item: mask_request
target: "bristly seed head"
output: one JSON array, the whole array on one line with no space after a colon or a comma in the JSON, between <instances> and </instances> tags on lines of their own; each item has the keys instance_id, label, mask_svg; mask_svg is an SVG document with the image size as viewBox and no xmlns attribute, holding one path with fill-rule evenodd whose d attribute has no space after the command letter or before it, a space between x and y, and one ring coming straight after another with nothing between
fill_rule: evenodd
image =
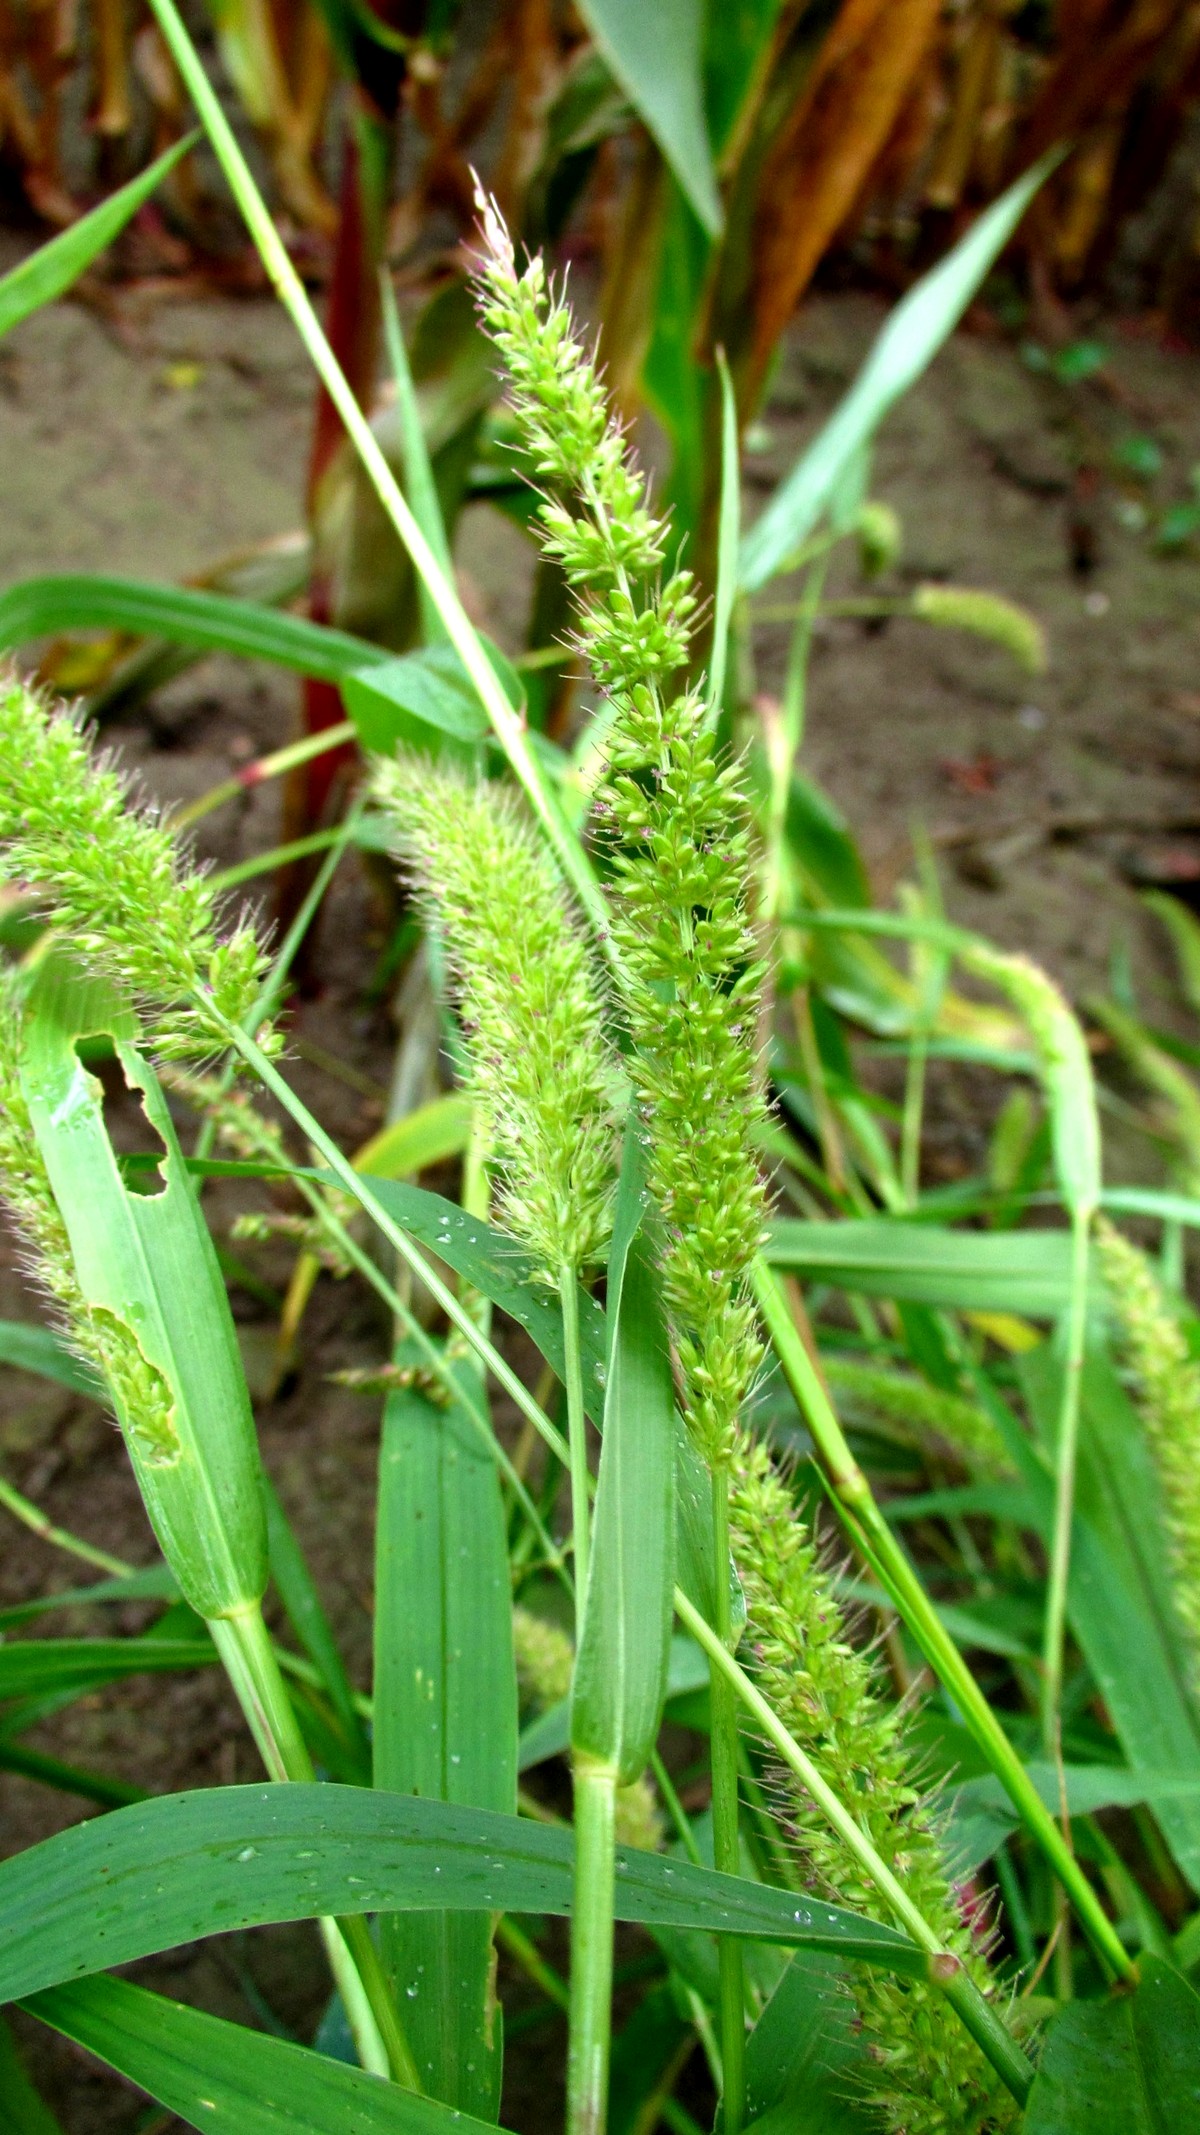
<instances>
[{"instance_id":1,"label":"bristly seed head","mask_svg":"<svg viewBox=\"0 0 1200 2135\"><path fill-rule=\"evenodd\" d=\"M571 918L565 890L538 836L509 792L471 782L424 759L403 757L376 764L374 794L394 828L397 856L414 874L453 974L476 1094L488 1120L501 1187L503 1221L532 1251L546 1280L599 1262L608 1237L614 1183L619 1069L605 1037L598 983L582 935Z\"/></svg>"},{"instance_id":2,"label":"bristly seed head","mask_svg":"<svg viewBox=\"0 0 1200 2135\"><path fill-rule=\"evenodd\" d=\"M669 692L688 657L697 604L690 572L676 569L663 581L671 529L648 508L645 478L632 459L592 359L537 257L520 273L495 206L484 202L479 283L482 320L503 355L521 440L552 493L540 506L541 539L576 591L580 612L579 643L613 706L606 777L595 795L593 824L615 878L613 938L622 972L623 1010L635 1046L629 1066L651 1138L649 1182L666 1222L665 1285L690 1425L710 1462L729 1460L738 1414L763 1355L746 1274L763 1236L764 1196L751 1139L763 1110L756 1038L762 974L750 919L750 832L740 770L720 757L700 694Z\"/></svg>"},{"instance_id":3,"label":"bristly seed head","mask_svg":"<svg viewBox=\"0 0 1200 2135\"><path fill-rule=\"evenodd\" d=\"M257 998L265 967L263 951L253 928L243 920L224 941L216 936L216 894L148 807L132 806L126 785L106 758L94 756L88 734L69 710L53 706L11 672L0 673L0 874L39 893L49 922L64 931L82 962L95 964L146 1015L148 1039L162 1056L211 1052L225 1042L208 1004L228 1021L241 1021Z\"/></svg>"}]
</instances>

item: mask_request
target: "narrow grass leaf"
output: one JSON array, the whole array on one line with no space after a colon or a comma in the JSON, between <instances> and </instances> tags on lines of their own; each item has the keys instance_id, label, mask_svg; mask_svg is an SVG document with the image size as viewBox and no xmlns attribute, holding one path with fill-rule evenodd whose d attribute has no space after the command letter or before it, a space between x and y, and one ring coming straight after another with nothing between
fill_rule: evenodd
<instances>
[{"instance_id":1,"label":"narrow grass leaf","mask_svg":"<svg viewBox=\"0 0 1200 2135\"><path fill-rule=\"evenodd\" d=\"M522 1773L553 1757L565 1754L570 1745L570 1699L565 1697L540 1713L523 1728L518 1743L518 1766ZM709 1689L711 1673L707 1660L693 1640L684 1633L675 1632L669 1643L665 1698L669 1718L675 1701L691 1701Z\"/></svg>"},{"instance_id":2,"label":"narrow grass leaf","mask_svg":"<svg viewBox=\"0 0 1200 2135\"><path fill-rule=\"evenodd\" d=\"M389 662L391 655L366 640L236 597L118 576L73 574L24 579L0 593L0 647L11 648L59 631L93 629L116 630L241 657L255 658L313 678L336 682L371 665Z\"/></svg>"},{"instance_id":3,"label":"narrow grass leaf","mask_svg":"<svg viewBox=\"0 0 1200 2135\"><path fill-rule=\"evenodd\" d=\"M101 1976L40 1994L25 2003L28 2013L90 2051L195 2129L229 2130L229 2135L453 2135L468 2135L481 2124L416 2093L307 2049L192 2009L124 1981Z\"/></svg>"},{"instance_id":4,"label":"narrow grass leaf","mask_svg":"<svg viewBox=\"0 0 1200 2135\"><path fill-rule=\"evenodd\" d=\"M566 1916L571 1908L572 1850L570 1831L495 1812L353 1787L296 1784L208 1788L156 1799L70 1828L0 1864L0 2002L213 1934L285 1920L391 1911L481 1910ZM616 1916L646 1925L735 1934L788 1947L811 1947L923 1977L926 1957L905 1935L831 1904L661 1856L617 1849Z\"/></svg>"},{"instance_id":5,"label":"narrow grass leaf","mask_svg":"<svg viewBox=\"0 0 1200 2135\"><path fill-rule=\"evenodd\" d=\"M209 1641L144 1637L120 1639L49 1639L0 1643L0 1700L78 1692L138 1674L186 1670L215 1664L217 1655Z\"/></svg>"},{"instance_id":6,"label":"narrow grass leaf","mask_svg":"<svg viewBox=\"0 0 1200 2135\"><path fill-rule=\"evenodd\" d=\"M1159 1774L1103 1764L1064 1766L1061 1772L1049 1764L1030 1764L1026 1770L1047 1808L1058 1815L1064 1790L1070 1815L1085 1816L1110 1807L1131 1807L1146 1803L1157 1811L1160 1805L1181 1802L1200 1806L1200 1775ZM1020 1817L997 1778L989 1773L967 1781L950 1794L946 1846L957 1876L967 1876L989 1861L1003 1841L1020 1828Z\"/></svg>"},{"instance_id":7,"label":"narrow grass leaf","mask_svg":"<svg viewBox=\"0 0 1200 2135\"><path fill-rule=\"evenodd\" d=\"M0 337L29 315L62 295L112 242L175 164L194 146L198 136L194 132L174 143L140 174L27 258L0 280Z\"/></svg>"},{"instance_id":8,"label":"narrow grass leaf","mask_svg":"<svg viewBox=\"0 0 1200 2135\"><path fill-rule=\"evenodd\" d=\"M1057 159L1057 153L1043 158L986 210L939 264L924 276L893 310L852 387L779 488L741 544L741 583L744 590L756 591L783 568L816 527L848 463L863 449L893 406L911 388L953 330Z\"/></svg>"},{"instance_id":9,"label":"narrow grass leaf","mask_svg":"<svg viewBox=\"0 0 1200 2135\"><path fill-rule=\"evenodd\" d=\"M416 1388L388 1395L380 1451L376 1551L374 1707L374 1783L379 1789L462 1806L516 1813L517 1697L506 1531L497 1470L463 1408L437 1404ZM491 2121L498 2117L502 2066L502 2026L494 1995L492 1925L489 1911L450 1910L414 1913L388 1912L381 1923L381 1945L423 2085L434 2097Z\"/></svg>"},{"instance_id":10,"label":"narrow grass leaf","mask_svg":"<svg viewBox=\"0 0 1200 2135\"><path fill-rule=\"evenodd\" d=\"M845 1967L825 1954L801 1951L793 1956L748 2038L746 2057L747 2117L760 2135L854 2135L867 2135L877 2121L862 2095L866 2068L864 2048L856 2041L855 2008L846 1990Z\"/></svg>"},{"instance_id":11,"label":"narrow grass leaf","mask_svg":"<svg viewBox=\"0 0 1200 2135\"><path fill-rule=\"evenodd\" d=\"M718 350L717 359L721 389L721 483L717 543L717 570L709 676L709 699L715 717L724 698L732 617L737 593L738 549L740 534L740 469L737 408L733 385L724 351Z\"/></svg>"},{"instance_id":12,"label":"narrow grass leaf","mask_svg":"<svg viewBox=\"0 0 1200 2135\"><path fill-rule=\"evenodd\" d=\"M967 1310L1013 1313L1037 1319L1057 1318L1069 1305L1071 1285L1071 1236L1066 1230L975 1232L882 1218L863 1218L829 1223L779 1218L772 1225L764 1256L773 1265L792 1269L810 1281L826 1283L854 1293L889 1297L897 1301Z\"/></svg>"},{"instance_id":13,"label":"narrow grass leaf","mask_svg":"<svg viewBox=\"0 0 1200 2135\"><path fill-rule=\"evenodd\" d=\"M366 1785L370 1779L370 1753L345 1666L315 1582L273 1483L264 1473L263 1482L271 1576L291 1626L318 1672L342 1741L342 1747L357 1778Z\"/></svg>"},{"instance_id":14,"label":"narrow grass leaf","mask_svg":"<svg viewBox=\"0 0 1200 2135\"><path fill-rule=\"evenodd\" d=\"M122 1577L113 1577L85 1587L55 1591L0 1610L0 1630L6 1630L62 1608L77 1608L147 1599L177 1600L178 1588L169 1570L164 1564L155 1564Z\"/></svg>"},{"instance_id":15,"label":"narrow grass leaf","mask_svg":"<svg viewBox=\"0 0 1200 2135\"><path fill-rule=\"evenodd\" d=\"M1164 1570L1165 1549L1154 1484L1136 1416L1106 1354L1092 1346L1084 1359L1075 1515L1067 1603L1070 1625L1109 1713L1130 1770L1161 1779L1192 1779L1200 1769L1200 1724L1188 1692L1186 1663ZM1053 1446L1061 1400L1062 1362L1048 1343L1019 1360L1019 1377L1045 1446ZM1200 1802L1160 1797L1155 1811L1178 1864L1193 1886L1200 1889ZM1043 1533L1049 1533L1048 1483L1040 1479L1045 1507Z\"/></svg>"}]
</instances>

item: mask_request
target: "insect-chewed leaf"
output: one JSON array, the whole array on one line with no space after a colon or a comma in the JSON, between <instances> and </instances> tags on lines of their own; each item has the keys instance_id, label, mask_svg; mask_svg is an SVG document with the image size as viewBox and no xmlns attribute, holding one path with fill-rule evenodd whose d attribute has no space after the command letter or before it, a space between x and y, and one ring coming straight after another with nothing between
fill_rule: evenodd
<instances>
[{"instance_id":1,"label":"insect-chewed leaf","mask_svg":"<svg viewBox=\"0 0 1200 2135\"><path fill-rule=\"evenodd\" d=\"M214 1933L284 1920L379 1911L499 1910L567 1915L572 1901L571 1833L522 1818L356 1787L296 1783L215 1788L155 1799L68 1829L0 1864L0 2003ZM650 1925L735 1934L788 1947L817 1948L923 1978L926 1956L903 1934L822 1901L652 1854L617 1849L615 1917Z\"/></svg>"},{"instance_id":2,"label":"insect-chewed leaf","mask_svg":"<svg viewBox=\"0 0 1200 2135\"><path fill-rule=\"evenodd\" d=\"M267 1579L267 1542L256 1437L241 1361L220 1270L157 1079L135 1046L136 1023L103 983L83 977L64 957L50 956L30 989L22 1081L38 1143L69 1238L78 1283L90 1324L90 1347L102 1364L143 1498L165 1557L186 1600L206 1619L229 1616L260 1601ZM164 1145L162 1191L135 1195L127 1190L105 1125L100 1085L79 1060L78 1040L99 1034L110 1034L128 1084L141 1098L148 1121Z\"/></svg>"},{"instance_id":3,"label":"insect-chewed leaf","mask_svg":"<svg viewBox=\"0 0 1200 2135\"><path fill-rule=\"evenodd\" d=\"M674 1575L675 1404L668 1336L647 1228L636 1132L629 1137L618 1199L608 1274L609 1353L603 1436L587 1593L572 1695L571 1734L573 1750L614 1768L620 1784L631 1784L645 1768L657 1736L666 1682Z\"/></svg>"}]
</instances>

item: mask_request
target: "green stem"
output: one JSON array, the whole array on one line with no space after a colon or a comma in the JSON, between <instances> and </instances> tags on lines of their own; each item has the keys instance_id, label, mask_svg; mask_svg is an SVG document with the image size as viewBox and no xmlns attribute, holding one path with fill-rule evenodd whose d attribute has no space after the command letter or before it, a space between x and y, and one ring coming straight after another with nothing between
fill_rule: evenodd
<instances>
[{"instance_id":1,"label":"green stem","mask_svg":"<svg viewBox=\"0 0 1200 2135\"><path fill-rule=\"evenodd\" d=\"M738 1774L738 1730L736 1696L726 1674L714 1662L711 1666L710 1726L714 1862L718 1870L736 1876L741 1873ZM736 1937L718 1936L721 2047L724 2076L723 2105L723 2135L738 2135L745 2117L745 1987L743 1950ZM722 1466L713 1470L712 1483L715 1633L724 1651L731 1643L728 1471Z\"/></svg>"},{"instance_id":2,"label":"green stem","mask_svg":"<svg viewBox=\"0 0 1200 2135\"><path fill-rule=\"evenodd\" d=\"M313 1768L258 1605L230 1617L211 1620L207 1625L267 1770L274 1781L313 1783ZM320 1928L331 1967L363 2067L377 2076L392 2077L410 2091L421 2089L418 2073L365 1921L355 1916L337 1920L322 1918Z\"/></svg>"},{"instance_id":3,"label":"green stem","mask_svg":"<svg viewBox=\"0 0 1200 2135\"><path fill-rule=\"evenodd\" d=\"M578 1758L574 1769L575 1855L570 1992L570 2029L567 2126L570 2135L602 2135L606 2123L613 1958L615 1769Z\"/></svg>"},{"instance_id":4,"label":"green stem","mask_svg":"<svg viewBox=\"0 0 1200 2135\"><path fill-rule=\"evenodd\" d=\"M1079 1207L1072 1214L1071 1290L1067 1322L1063 1388L1056 1453L1056 1489L1043 1641L1044 1671L1042 1709L1043 1748L1048 1759L1056 1763L1059 1756L1059 1720L1078 1439L1082 1369L1086 1328L1088 1255L1091 1210Z\"/></svg>"},{"instance_id":5,"label":"green stem","mask_svg":"<svg viewBox=\"0 0 1200 2135\"><path fill-rule=\"evenodd\" d=\"M794 1326L779 1281L761 1258L752 1270L754 1290L787 1381L808 1424L836 1504L857 1547L879 1579L932 1669L960 1708L966 1724L1073 1903L1095 1951L1113 1976L1135 1984L1138 1971L1065 1841L1061 1831L1036 1792L1021 1761L934 1608L875 1501L868 1482L852 1455L822 1382Z\"/></svg>"},{"instance_id":6,"label":"green stem","mask_svg":"<svg viewBox=\"0 0 1200 2135\"><path fill-rule=\"evenodd\" d=\"M173 0L149 0L156 21L187 88L269 278L294 325L367 474L473 684L512 769L548 837L563 872L602 939L608 925L601 890L578 841L572 836L543 780L530 746L522 715L513 708L462 605L456 589L424 535L333 352L263 200Z\"/></svg>"},{"instance_id":7,"label":"green stem","mask_svg":"<svg viewBox=\"0 0 1200 2135\"><path fill-rule=\"evenodd\" d=\"M580 1342L578 1287L575 1272L565 1264L560 1272L559 1286L563 1328L565 1385L568 1414L568 1440L576 1603L576 1643L582 1634L582 1616L586 1602L589 1553L589 1475Z\"/></svg>"},{"instance_id":8,"label":"green stem","mask_svg":"<svg viewBox=\"0 0 1200 2135\"><path fill-rule=\"evenodd\" d=\"M789 1766L861 1868L879 1890L900 1924L929 1956L928 1978L949 2000L965 2026L1014 2097L1023 2105L1033 2084L1034 2069L952 1952L946 1949L855 1819L709 1624L678 1587L673 1600L677 1616L720 1671L785 1763Z\"/></svg>"},{"instance_id":9,"label":"green stem","mask_svg":"<svg viewBox=\"0 0 1200 2135\"><path fill-rule=\"evenodd\" d=\"M117 1578L130 1576L134 1568L49 1521L39 1509L4 1479L0 1477L0 1504L42 1540Z\"/></svg>"}]
</instances>

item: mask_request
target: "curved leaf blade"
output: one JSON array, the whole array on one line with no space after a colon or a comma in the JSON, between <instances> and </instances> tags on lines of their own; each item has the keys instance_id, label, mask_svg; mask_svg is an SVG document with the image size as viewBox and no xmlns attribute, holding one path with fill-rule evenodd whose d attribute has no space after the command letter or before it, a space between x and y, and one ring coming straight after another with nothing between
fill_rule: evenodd
<instances>
[{"instance_id":1,"label":"curved leaf blade","mask_svg":"<svg viewBox=\"0 0 1200 2135\"><path fill-rule=\"evenodd\" d=\"M194 2127L240 2135L441 2135L482 2133L486 2124L324 2055L176 2003L123 1980L101 1976L40 1994L24 2003L28 2013L92 2052Z\"/></svg>"},{"instance_id":2,"label":"curved leaf blade","mask_svg":"<svg viewBox=\"0 0 1200 2135\"><path fill-rule=\"evenodd\" d=\"M651 7L642 0L579 0L580 11L611 71L654 138L704 229L714 238L721 232L723 217L705 119L702 65L706 10L702 0L659 0Z\"/></svg>"},{"instance_id":3,"label":"curved leaf blade","mask_svg":"<svg viewBox=\"0 0 1200 2135\"><path fill-rule=\"evenodd\" d=\"M0 1864L0 2003L215 1933L288 1920L379 1911L497 1910L568 1915L571 1901L572 1849L569 1831L494 1812L352 1787L296 1784L212 1788L153 1800L74 1826ZM729 1933L792 1947L812 1947L924 1977L926 1958L904 1935L836 1907L676 1860L621 1849L616 1869L616 1917L645 1924Z\"/></svg>"},{"instance_id":4,"label":"curved leaf blade","mask_svg":"<svg viewBox=\"0 0 1200 2135\"><path fill-rule=\"evenodd\" d=\"M109 629L264 661L310 677L339 683L349 674L392 657L367 641L242 598L124 577L72 574L32 578L16 583L0 595L0 647L9 648L64 630Z\"/></svg>"}]
</instances>

